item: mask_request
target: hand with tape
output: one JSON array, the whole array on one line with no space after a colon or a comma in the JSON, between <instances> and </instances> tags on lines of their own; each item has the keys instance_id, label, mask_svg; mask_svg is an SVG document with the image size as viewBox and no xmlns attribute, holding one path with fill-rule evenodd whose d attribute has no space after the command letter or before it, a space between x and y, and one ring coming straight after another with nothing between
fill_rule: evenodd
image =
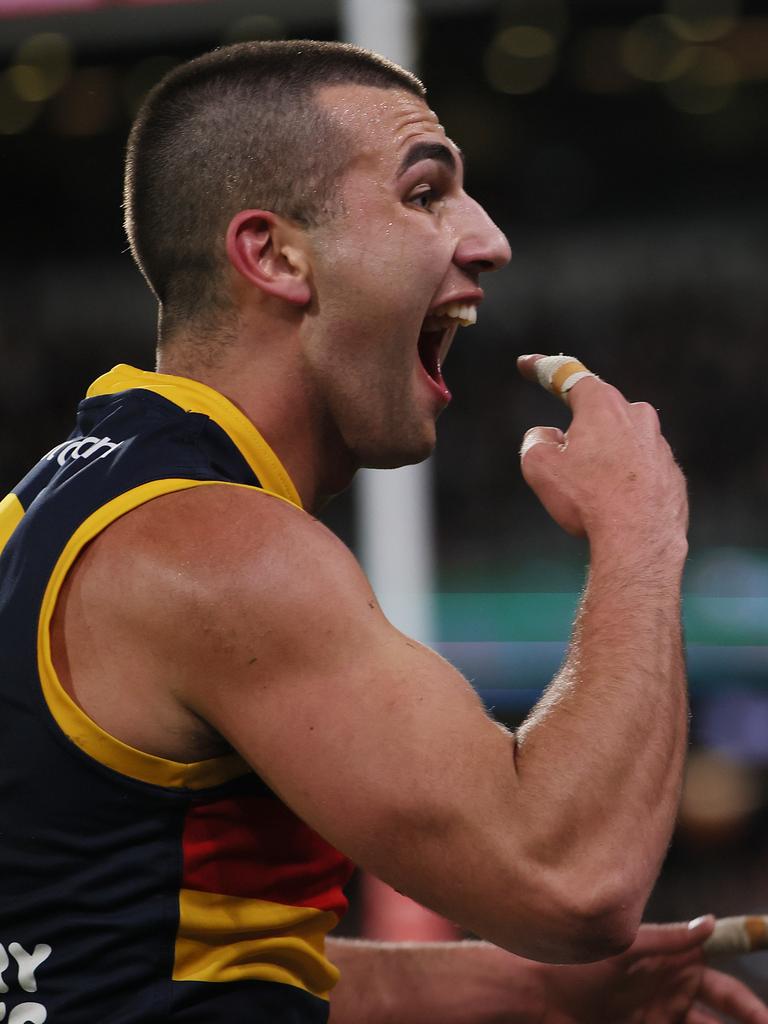
<instances>
[{"instance_id":1,"label":"hand with tape","mask_svg":"<svg viewBox=\"0 0 768 1024\"><path fill-rule=\"evenodd\" d=\"M564 400L574 416L566 433L552 426L536 426L526 432L520 453L523 476L554 520L569 534L588 537L591 544L604 538L625 543L636 540L662 550L665 545L684 545L687 526L687 500L684 479L660 430L657 412L647 403L629 403L617 389L599 379L574 357L533 354L519 357L517 365L522 375Z\"/></svg>"},{"instance_id":2,"label":"hand with tape","mask_svg":"<svg viewBox=\"0 0 768 1024\"><path fill-rule=\"evenodd\" d=\"M657 1024L714 1024L725 1019L743 1024L768 1024L768 1007L739 980L708 965L707 959L719 946L719 923L709 915L686 924L643 925L631 947L621 955L588 965L537 968L547 1004L546 1020L554 1024L631 1024L642 1021Z\"/></svg>"}]
</instances>

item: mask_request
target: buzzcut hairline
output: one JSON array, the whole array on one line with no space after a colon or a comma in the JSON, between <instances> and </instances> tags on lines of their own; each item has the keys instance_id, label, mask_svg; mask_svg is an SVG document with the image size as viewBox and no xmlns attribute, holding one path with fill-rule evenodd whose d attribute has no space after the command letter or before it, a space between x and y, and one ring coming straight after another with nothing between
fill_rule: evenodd
<instances>
[{"instance_id":1,"label":"buzzcut hairline","mask_svg":"<svg viewBox=\"0 0 768 1024\"><path fill-rule=\"evenodd\" d=\"M339 182L354 151L354 137L340 120L332 116L318 98L322 89L345 83L404 90L424 100L427 92L418 78L381 56L350 44L304 40L241 43L215 50L173 69L149 93L134 123L128 141L125 184L125 226L134 259L160 302L163 319L174 324L202 317L216 320L228 304L222 289L222 272L226 265L223 239L228 222L240 209L266 209L311 229L339 213Z\"/></svg>"}]
</instances>

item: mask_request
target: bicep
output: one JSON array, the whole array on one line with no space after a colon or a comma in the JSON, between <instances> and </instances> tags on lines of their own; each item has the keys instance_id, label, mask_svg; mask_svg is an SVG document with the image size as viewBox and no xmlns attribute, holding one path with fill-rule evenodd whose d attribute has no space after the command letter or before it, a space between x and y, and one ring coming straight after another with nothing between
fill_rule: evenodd
<instances>
[{"instance_id":1,"label":"bicep","mask_svg":"<svg viewBox=\"0 0 768 1024\"><path fill-rule=\"evenodd\" d=\"M160 689L170 692L189 720L206 721L235 747L287 806L348 857L415 899L507 949L556 955L581 947L572 935L583 923L562 893L560 862L548 852L538 855L536 821L546 810L529 779L524 788L516 772L513 737L488 717L474 691L458 672L430 650L397 632L382 614L355 559L321 524L277 499L239 488L207 487L190 494L160 498L149 516L127 516L131 557L120 562L122 614Z\"/></svg>"},{"instance_id":2,"label":"bicep","mask_svg":"<svg viewBox=\"0 0 768 1024\"><path fill-rule=\"evenodd\" d=\"M383 616L363 575L350 553L317 522L289 518L273 529L269 548L244 563L250 568L234 580L224 614L208 624L206 649L198 652L187 693L193 708L223 735L291 808L354 861L407 888L415 859L431 860L437 835L444 838L468 823L489 817L500 762L512 768L510 736L488 718L475 692L457 671L431 650L399 633Z\"/></svg>"}]
</instances>

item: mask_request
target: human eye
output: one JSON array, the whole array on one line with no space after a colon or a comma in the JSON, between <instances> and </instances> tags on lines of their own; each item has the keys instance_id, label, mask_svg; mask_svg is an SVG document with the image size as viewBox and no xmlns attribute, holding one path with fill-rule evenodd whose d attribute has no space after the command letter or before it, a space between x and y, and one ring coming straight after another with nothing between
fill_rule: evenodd
<instances>
[{"instance_id":1,"label":"human eye","mask_svg":"<svg viewBox=\"0 0 768 1024\"><path fill-rule=\"evenodd\" d=\"M431 212L436 204L442 196L440 190L431 185L423 184L412 191L407 199L408 203L426 211Z\"/></svg>"}]
</instances>

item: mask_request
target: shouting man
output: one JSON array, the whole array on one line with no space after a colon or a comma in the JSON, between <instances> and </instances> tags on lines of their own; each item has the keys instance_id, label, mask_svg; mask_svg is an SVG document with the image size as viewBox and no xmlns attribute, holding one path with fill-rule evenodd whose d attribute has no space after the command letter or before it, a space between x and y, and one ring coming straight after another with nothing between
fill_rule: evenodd
<instances>
[{"instance_id":1,"label":"shouting man","mask_svg":"<svg viewBox=\"0 0 768 1024\"><path fill-rule=\"evenodd\" d=\"M378 56L340 43L287 42L230 46L177 68L151 92L130 135L126 180L126 224L133 255L160 303L157 373L119 366L91 385L70 439L51 449L0 506L3 753L0 864L6 1000L10 1021L212 1024L320 1024L347 1024L658 1020L701 1024L722 1009L754 1024L768 1024L768 1011L737 982L704 967L701 947L713 924L637 930L674 824L686 741L687 709L678 611L687 519L685 485L648 405L633 405L595 377L581 378L569 394L574 417L568 436L538 427L525 440L523 471L552 517L591 542L589 576L567 661L522 728L513 734L490 720L470 685L446 662L391 627L350 552L311 515L362 467L392 467L424 459L434 447L437 419L451 399L441 370L459 323L475 321L483 273L504 267L511 255L504 235L464 189L461 154L426 104L421 82ZM353 862L480 936L486 942L405 948L325 940L343 912Z\"/></svg>"}]
</instances>

